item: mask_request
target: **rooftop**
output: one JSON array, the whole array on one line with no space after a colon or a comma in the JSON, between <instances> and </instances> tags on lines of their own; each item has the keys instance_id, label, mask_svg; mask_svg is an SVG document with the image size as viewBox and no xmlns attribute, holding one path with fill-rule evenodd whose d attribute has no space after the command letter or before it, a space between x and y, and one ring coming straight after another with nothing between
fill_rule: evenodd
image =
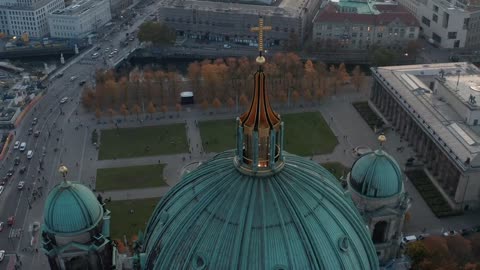
<instances>
[{"instance_id":1,"label":"rooftop","mask_svg":"<svg viewBox=\"0 0 480 270\"><path fill-rule=\"evenodd\" d=\"M411 26L417 26L419 25L415 17L409 13L406 9L399 5L393 4L389 2L372 2L368 4L363 2L351 1L341 1L336 3L330 2L324 6L322 10L317 15L315 18L315 22L329 22L342 23L346 21L352 23L374 25L387 25L395 21L401 22L406 25ZM351 11L349 8L355 9L355 12Z\"/></svg>"},{"instance_id":2,"label":"rooftop","mask_svg":"<svg viewBox=\"0 0 480 270\"><path fill-rule=\"evenodd\" d=\"M69 16L82 14L90 10L90 9L94 9L97 5L103 2L105 0L82 0L78 1L73 1L71 5L62 9L57 10L52 13L54 15L69 15Z\"/></svg>"},{"instance_id":3,"label":"rooftop","mask_svg":"<svg viewBox=\"0 0 480 270\"><path fill-rule=\"evenodd\" d=\"M470 63L463 62L459 63L444 63L424 65L413 65L380 67L373 71L390 86L395 95L403 101L411 114L417 115L417 119L431 135L438 144L443 146L445 152L465 171L468 167L465 161L470 160L470 167L480 167L480 127L468 125L465 121L465 117L459 114L457 110L450 104L441 95L430 90L427 84L432 81L437 82L437 87L451 94L454 101L461 101L455 105L462 105L472 111L480 111L479 105L469 99L471 94L474 100L480 101L480 69Z\"/></svg>"},{"instance_id":4,"label":"rooftop","mask_svg":"<svg viewBox=\"0 0 480 270\"><path fill-rule=\"evenodd\" d=\"M176 7L180 8L219 12L237 14L248 14L270 16L275 15L285 17L299 17L308 4L309 0L282 0L270 6L266 5L245 4L241 3L219 2L196 0L172 0L168 1L162 2L161 6L168 7Z\"/></svg>"}]
</instances>

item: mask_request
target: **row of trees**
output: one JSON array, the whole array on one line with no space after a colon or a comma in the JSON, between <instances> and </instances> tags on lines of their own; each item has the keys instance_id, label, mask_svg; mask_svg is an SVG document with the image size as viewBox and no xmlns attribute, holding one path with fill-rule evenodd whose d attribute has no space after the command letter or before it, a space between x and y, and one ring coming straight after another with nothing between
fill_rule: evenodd
<instances>
[{"instance_id":1,"label":"row of trees","mask_svg":"<svg viewBox=\"0 0 480 270\"><path fill-rule=\"evenodd\" d=\"M480 233L477 233L468 238L458 235L446 237L436 236L430 236L421 241L419 241L408 244L406 252L409 255L413 262L412 268L420 270L480 270Z\"/></svg>"},{"instance_id":2,"label":"row of trees","mask_svg":"<svg viewBox=\"0 0 480 270\"><path fill-rule=\"evenodd\" d=\"M111 114L119 113L125 115L132 113L153 113L159 111L165 112L170 108L175 107L177 111L182 108L179 104L180 98L180 92L193 89L196 100L204 110L210 107L220 108L226 105L233 109L248 105L253 87L253 76L257 66L255 62L244 57L210 60L191 63L188 67L186 78L175 71L168 71L135 68L128 75L120 76L110 70L106 71L100 70L96 72L96 85L95 90L87 85L84 89L82 101L85 107L100 114L106 113ZM342 85L350 82L359 91L366 77L358 65L349 75L344 64L328 66L320 62L315 64L309 60L303 63L295 53L278 54L265 64L264 69L267 76L267 90L272 100L289 106L293 105L303 98L305 102L315 102L328 95L336 94Z\"/></svg>"}]
</instances>

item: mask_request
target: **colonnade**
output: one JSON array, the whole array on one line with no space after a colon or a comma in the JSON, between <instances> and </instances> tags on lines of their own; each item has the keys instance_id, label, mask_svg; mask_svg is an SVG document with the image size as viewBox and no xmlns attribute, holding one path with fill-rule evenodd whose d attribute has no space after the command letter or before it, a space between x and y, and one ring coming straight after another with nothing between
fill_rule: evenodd
<instances>
[{"instance_id":1,"label":"colonnade","mask_svg":"<svg viewBox=\"0 0 480 270\"><path fill-rule=\"evenodd\" d=\"M402 139L407 141L417 153L417 158L422 160L427 168L450 197L454 199L458 184L461 174L460 170L456 167L434 141L432 137L424 131L412 117L414 117L419 121L424 121L409 112L400 104L400 100L394 98L390 92L383 87L380 83L376 81L373 86L371 93L370 100L390 123L395 130L400 134ZM405 102L403 106L408 106Z\"/></svg>"}]
</instances>

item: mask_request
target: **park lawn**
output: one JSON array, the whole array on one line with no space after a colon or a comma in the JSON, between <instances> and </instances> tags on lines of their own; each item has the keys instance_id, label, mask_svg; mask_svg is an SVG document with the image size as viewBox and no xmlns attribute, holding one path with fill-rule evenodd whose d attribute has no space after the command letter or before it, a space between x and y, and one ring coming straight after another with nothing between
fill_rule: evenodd
<instances>
[{"instance_id":1,"label":"park lawn","mask_svg":"<svg viewBox=\"0 0 480 270\"><path fill-rule=\"evenodd\" d=\"M280 116L285 123L285 150L291 153L303 156L310 156L313 152L315 155L322 154L331 153L334 149L338 142L335 136L319 112L308 112L304 113L288 114ZM221 152L235 147L236 134L235 120L220 120L216 121L210 121L200 122L199 126L203 144L206 152Z\"/></svg>"},{"instance_id":2,"label":"park lawn","mask_svg":"<svg viewBox=\"0 0 480 270\"><path fill-rule=\"evenodd\" d=\"M338 162L326 162L319 164L322 166L333 174L337 179L338 181L342 176L346 177L347 173L349 172L349 168L346 167L342 164Z\"/></svg>"},{"instance_id":3,"label":"park lawn","mask_svg":"<svg viewBox=\"0 0 480 270\"><path fill-rule=\"evenodd\" d=\"M233 149L235 145L236 135L236 120L229 119L227 120L223 120L207 121L199 122L199 127L202 140L203 147L206 152L221 152L229 149Z\"/></svg>"},{"instance_id":4,"label":"park lawn","mask_svg":"<svg viewBox=\"0 0 480 270\"><path fill-rule=\"evenodd\" d=\"M123 240L123 235L126 235L128 241L130 242L133 236L138 234L139 230L145 231L146 225L149 219L160 199L161 198L149 198L147 199L128 200L118 201L111 201L106 204L106 208L111 211L111 220L110 231L112 239ZM133 209L133 213L129 212Z\"/></svg>"},{"instance_id":5,"label":"park lawn","mask_svg":"<svg viewBox=\"0 0 480 270\"><path fill-rule=\"evenodd\" d=\"M96 190L99 191L115 190L132 189L165 186L167 185L163 177L163 170L166 164L155 164L153 165L131 166L127 167L107 168L97 169L96 182Z\"/></svg>"},{"instance_id":6,"label":"park lawn","mask_svg":"<svg viewBox=\"0 0 480 270\"><path fill-rule=\"evenodd\" d=\"M101 140L98 160L122 158L129 158L145 156L165 155L172 154L185 153L189 150L187 142L186 132L184 124L171 124L173 125L156 126L133 128L125 128L101 130Z\"/></svg>"}]
</instances>

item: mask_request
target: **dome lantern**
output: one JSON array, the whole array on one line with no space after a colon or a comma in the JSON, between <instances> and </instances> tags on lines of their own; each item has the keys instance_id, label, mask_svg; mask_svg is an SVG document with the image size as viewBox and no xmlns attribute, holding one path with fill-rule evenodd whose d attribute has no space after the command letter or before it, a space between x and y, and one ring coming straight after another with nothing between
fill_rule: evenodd
<instances>
[{"instance_id":1,"label":"dome lantern","mask_svg":"<svg viewBox=\"0 0 480 270\"><path fill-rule=\"evenodd\" d=\"M282 154L283 148L283 137L284 131L280 116L271 107L266 91L266 78L262 66L266 61L263 55L263 31L271 29L271 26L263 26L263 18L259 18L259 27L254 27L250 30L258 32L259 52L259 56L255 59L258 65L258 69L254 76L254 92L251 104L249 110L237 118L237 151L235 161L238 168L243 172L248 174L263 175L268 175L282 168L283 164L283 158Z\"/></svg>"}]
</instances>

